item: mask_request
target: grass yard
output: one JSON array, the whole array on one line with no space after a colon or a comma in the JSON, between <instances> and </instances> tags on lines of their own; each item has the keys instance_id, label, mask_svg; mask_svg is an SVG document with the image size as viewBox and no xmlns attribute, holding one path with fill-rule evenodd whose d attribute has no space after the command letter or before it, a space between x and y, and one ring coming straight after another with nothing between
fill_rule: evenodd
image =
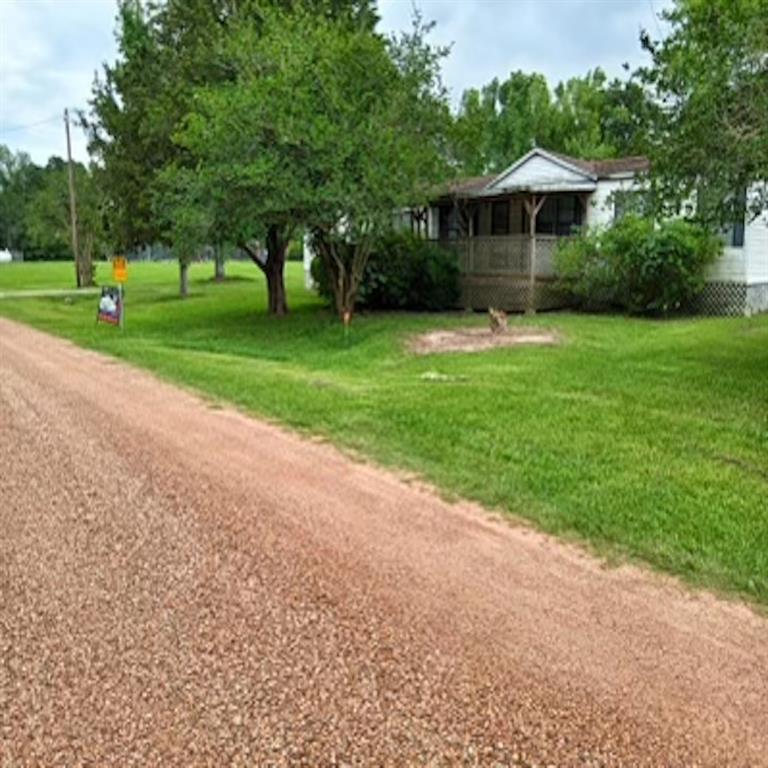
<instances>
[{"instance_id":1,"label":"grass yard","mask_svg":"<svg viewBox=\"0 0 768 768\"><path fill-rule=\"evenodd\" d=\"M289 317L279 320L266 317L263 279L251 264L227 264L232 280L215 285L211 263L192 267L192 294L186 302L177 299L177 267L171 263L131 265L125 332L94 323L96 298L0 300L0 313L127 360L248 410L328 438L385 464L417 472L446 491L502 508L553 533L588 542L609 559L634 557L700 585L744 594L768 605L768 316L749 319L696 319L661 322L612 317L547 314L517 322L558 329L565 342L560 346L501 349L483 353L417 357L403 349L408 334L451 325L484 323L482 316L387 314L357 317L348 339L317 299L302 288L301 264L288 265ZM73 278L72 264L0 264L0 290L70 286ZM98 278L109 279L108 267L100 264Z\"/></svg>"}]
</instances>

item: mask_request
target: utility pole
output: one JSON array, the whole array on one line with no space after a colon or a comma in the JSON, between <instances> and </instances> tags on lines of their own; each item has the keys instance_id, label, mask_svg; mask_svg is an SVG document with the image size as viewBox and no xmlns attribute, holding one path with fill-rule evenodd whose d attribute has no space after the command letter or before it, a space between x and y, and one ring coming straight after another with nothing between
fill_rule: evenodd
<instances>
[{"instance_id":1,"label":"utility pole","mask_svg":"<svg viewBox=\"0 0 768 768\"><path fill-rule=\"evenodd\" d=\"M74 256L76 275L76 284L78 288L82 287L82 280L77 226L76 194L75 190L74 171L72 161L71 149L70 128L68 109L64 109L64 118L66 133L69 191L72 247Z\"/></svg>"}]
</instances>

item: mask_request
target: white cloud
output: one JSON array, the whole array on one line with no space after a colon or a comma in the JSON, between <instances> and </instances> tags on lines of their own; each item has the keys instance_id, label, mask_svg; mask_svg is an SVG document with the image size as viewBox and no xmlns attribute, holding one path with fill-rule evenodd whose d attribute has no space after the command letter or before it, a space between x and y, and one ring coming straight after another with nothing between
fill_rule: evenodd
<instances>
[{"instance_id":1,"label":"white cloud","mask_svg":"<svg viewBox=\"0 0 768 768\"><path fill-rule=\"evenodd\" d=\"M66 150L62 114L65 107L74 108L85 107L90 94L94 71L100 67L102 61L114 58L115 47L113 31L116 6L113 0L0 0L0 142L30 153L36 162L43 163L53 154L64 155ZM74 156L81 160L87 159L86 141L80 130L75 128L72 135Z\"/></svg>"},{"instance_id":2,"label":"white cloud","mask_svg":"<svg viewBox=\"0 0 768 768\"><path fill-rule=\"evenodd\" d=\"M414 3L426 19L437 22L431 40L440 45L453 44L451 53L443 68L444 79L451 91L453 102L457 103L464 89L485 84L495 77L504 78L516 69L542 72L553 86L559 81L601 66L610 76L621 76L623 63L628 62L633 68L646 61L639 43L640 30L647 27L655 37L661 32L656 14L670 4L671 0L414 0L380 0L381 29L391 31L409 28Z\"/></svg>"}]
</instances>

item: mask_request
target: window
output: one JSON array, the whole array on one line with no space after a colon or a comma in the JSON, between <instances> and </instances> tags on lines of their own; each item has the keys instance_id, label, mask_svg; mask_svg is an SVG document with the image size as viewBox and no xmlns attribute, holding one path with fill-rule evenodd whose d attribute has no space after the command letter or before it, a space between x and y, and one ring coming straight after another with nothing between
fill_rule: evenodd
<instances>
[{"instance_id":1,"label":"window","mask_svg":"<svg viewBox=\"0 0 768 768\"><path fill-rule=\"evenodd\" d=\"M558 214L557 204L558 204L557 198L553 196L549 196L545 200L536 217L536 234L555 234L555 225Z\"/></svg>"},{"instance_id":2,"label":"window","mask_svg":"<svg viewBox=\"0 0 768 768\"><path fill-rule=\"evenodd\" d=\"M491 235L509 235L509 201L495 201L492 205L492 210Z\"/></svg>"},{"instance_id":3,"label":"window","mask_svg":"<svg viewBox=\"0 0 768 768\"><path fill-rule=\"evenodd\" d=\"M455 238L455 219L453 206L449 205L441 205L439 208L439 240Z\"/></svg>"},{"instance_id":4,"label":"window","mask_svg":"<svg viewBox=\"0 0 768 768\"><path fill-rule=\"evenodd\" d=\"M745 226L745 222L743 218L738 221L733 223L730 229L730 240L729 245L732 247L736 247L740 248L744 246Z\"/></svg>"},{"instance_id":5,"label":"window","mask_svg":"<svg viewBox=\"0 0 768 768\"><path fill-rule=\"evenodd\" d=\"M730 247L740 248L744 246L746 203L746 190L744 190L736 196L736 206L734 220L726 230L725 235L725 244Z\"/></svg>"},{"instance_id":6,"label":"window","mask_svg":"<svg viewBox=\"0 0 768 768\"><path fill-rule=\"evenodd\" d=\"M576 195L549 195L539 211L536 220L536 233L563 236L572 234L574 227L581 225L582 221L582 210L581 203ZM528 231L527 216L524 231Z\"/></svg>"},{"instance_id":7,"label":"window","mask_svg":"<svg viewBox=\"0 0 768 768\"><path fill-rule=\"evenodd\" d=\"M733 215L733 221L724 225L719 236L726 247L740 248L744 246L745 232L745 222L747 198L746 189L742 189L726 198L724 204L728 206ZM705 189L699 189L697 196L697 208L700 215L712 214L714 206L713 196Z\"/></svg>"}]
</instances>

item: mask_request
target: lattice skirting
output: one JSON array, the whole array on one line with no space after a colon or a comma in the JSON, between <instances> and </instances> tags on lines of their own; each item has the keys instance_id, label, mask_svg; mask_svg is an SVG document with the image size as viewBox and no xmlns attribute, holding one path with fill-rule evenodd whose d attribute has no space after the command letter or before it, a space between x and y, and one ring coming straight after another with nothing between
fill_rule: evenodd
<instances>
[{"instance_id":1,"label":"lattice skirting","mask_svg":"<svg viewBox=\"0 0 768 768\"><path fill-rule=\"evenodd\" d=\"M749 315L768 311L768 283L750 285L743 283L721 282L711 282L706 284L703 291L694 303L693 310L703 315L736 316Z\"/></svg>"},{"instance_id":2,"label":"lattice skirting","mask_svg":"<svg viewBox=\"0 0 768 768\"><path fill-rule=\"evenodd\" d=\"M528 308L529 284L527 279L518 277L500 276L485 276L469 275L462 278L462 304L466 309L483 310L492 307L509 311L524 311ZM541 310L559 308L567 305L566 299L555 287L552 281L538 280L535 285L535 308Z\"/></svg>"},{"instance_id":3,"label":"lattice skirting","mask_svg":"<svg viewBox=\"0 0 768 768\"><path fill-rule=\"evenodd\" d=\"M490 276L466 275L462 278L461 305L467 309L482 310L492 307L509 311L525 311L528 307L529 285L527 277L517 276ZM768 283L752 284L725 282L709 282L690 309L698 314L718 316L740 316L768 312ZM568 306L567 297L557 290L552 280L540 279L535 283L535 308L541 310L561 308Z\"/></svg>"}]
</instances>

